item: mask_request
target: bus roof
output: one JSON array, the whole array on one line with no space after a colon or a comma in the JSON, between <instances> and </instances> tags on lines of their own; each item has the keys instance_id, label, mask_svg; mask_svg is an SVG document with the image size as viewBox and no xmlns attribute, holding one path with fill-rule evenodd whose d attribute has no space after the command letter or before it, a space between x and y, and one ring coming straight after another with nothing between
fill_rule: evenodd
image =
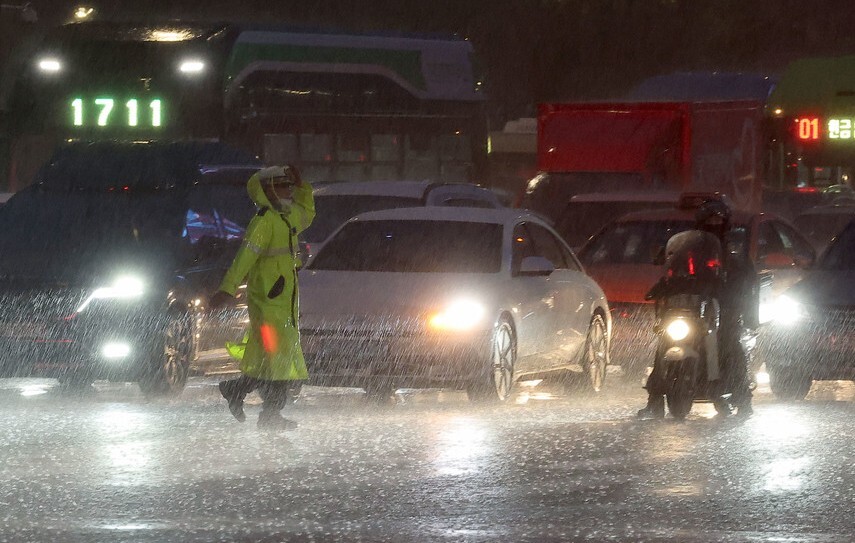
<instances>
[{"instance_id":1,"label":"bus roof","mask_svg":"<svg viewBox=\"0 0 855 543\"><path fill-rule=\"evenodd\" d=\"M228 96L252 74L259 72L282 72L328 74L364 74L383 77L392 81L417 98L423 100L478 102L484 101L483 84L474 67L472 45L468 40L449 34L382 32L367 33L274 24L173 22L149 23L94 21L64 25L47 33L46 44L61 44L65 42L132 42L167 43L224 41L231 49L225 61L224 72Z\"/></svg>"},{"instance_id":2,"label":"bus roof","mask_svg":"<svg viewBox=\"0 0 855 543\"><path fill-rule=\"evenodd\" d=\"M367 74L381 76L393 81L419 99L428 100L483 101L482 82L476 77L471 43L465 40L393 34L345 34L332 32L261 29L246 29L239 33L226 68L226 76L231 88L237 87L253 72L264 71Z\"/></svg>"},{"instance_id":3,"label":"bus roof","mask_svg":"<svg viewBox=\"0 0 855 543\"><path fill-rule=\"evenodd\" d=\"M47 34L48 41L55 40L76 40L137 42L181 42L207 38L225 29L228 25L221 23L169 22L163 23L139 22L92 21L62 25L55 28Z\"/></svg>"}]
</instances>

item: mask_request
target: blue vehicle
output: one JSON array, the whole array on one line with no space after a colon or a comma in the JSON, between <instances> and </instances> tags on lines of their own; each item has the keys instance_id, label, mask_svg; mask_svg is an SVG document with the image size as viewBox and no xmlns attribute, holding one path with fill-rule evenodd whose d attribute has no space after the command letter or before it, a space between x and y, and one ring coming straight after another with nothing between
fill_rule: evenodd
<instances>
[{"instance_id":1,"label":"blue vehicle","mask_svg":"<svg viewBox=\"0 0 855 543\"><path fill-rule=\"evenodd\" d=\"M212 315L206 311L207 295L215 291L256 209L246 194L246 181L261 165L251 156L217 143L72 144L59 150L38 175L35 183L14 195L0 210L0 376L54 376L72 387L86 386L96 379L136 381L147 395L177 393L182 390L194 362L218 363L229 360L223 344L243 337L246 315L242 291L233 308Z\"/></svg>"}]
</instances>

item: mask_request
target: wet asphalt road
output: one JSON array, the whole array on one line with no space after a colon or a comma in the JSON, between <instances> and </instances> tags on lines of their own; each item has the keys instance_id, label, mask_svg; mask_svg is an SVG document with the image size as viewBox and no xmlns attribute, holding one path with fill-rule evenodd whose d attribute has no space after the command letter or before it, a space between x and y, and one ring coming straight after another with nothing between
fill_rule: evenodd
<instances>
[{"instance_id":1,"label":"wet asphalt road","mask_svg":"<svg viewBox=\"0 0 855 543\"><path fill-rule=\"evenodd\" d=\"M63 392L53 380L0 380L0 481L0 541L112 542L195 541L682 541L855 542L855 386L848 382L816 383L807 402L777 403L764 389L758 390L755 416L746 421L713 419L710 406L697 405L687 422L633 420L632 414L643 402L642 390L613 384L597 398L565 394L547 385L523 388L511 405L473 408L462 393L431 391L399 395L400 403L390 407L368 406L357 390L307 388L299 403L286 409L301 426L292 432L260 432L254 425L258 399L247 408L251 420L241 425L231 418L215 387L216 378L195 378L179 399L147 401L133 385L99 383L83 397Z\"/></svg>"}]
</instances>

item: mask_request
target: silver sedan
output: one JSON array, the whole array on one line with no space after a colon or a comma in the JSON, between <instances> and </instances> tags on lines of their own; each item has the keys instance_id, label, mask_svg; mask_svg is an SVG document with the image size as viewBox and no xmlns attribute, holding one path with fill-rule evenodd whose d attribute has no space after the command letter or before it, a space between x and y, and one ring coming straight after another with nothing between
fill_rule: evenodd
<instances>
[{"instance_id":1,"label":"silver sedan","mask_svg":"<svg viewBox=\"0 0 855 543\"><path fill-rule=\"evenodd\" d=\"M300 274L302 343L312 383L337 386L358 386L379 397L388 396L396 387L464 387L472 400L505 400L519 378L569 370L584 373L591 389L601 389L609 360L611 320L603 290L584 272L574 254L549 226L531 214L512 209L436 208L423 207L381 211L359 215L342 226Z\"/></svg>"}]
</instances>

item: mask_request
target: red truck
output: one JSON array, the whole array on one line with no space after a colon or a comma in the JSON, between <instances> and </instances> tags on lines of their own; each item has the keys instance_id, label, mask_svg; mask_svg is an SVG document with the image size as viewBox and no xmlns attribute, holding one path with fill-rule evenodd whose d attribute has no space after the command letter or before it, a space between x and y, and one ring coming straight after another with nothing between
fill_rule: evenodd
<instances>
[{"instance_id":1,"label":"red truck","mask_svg":"<svg viewBox=\"0 0 855 543\"><path fill-rule=\"evenodd\" d=\"M565 214L573 196L594 193L615 193L615 202L621 202L620 193L636 193L660 194L664 202L675 203L682 191L726 193L738 209L757 212L761 207L763 162L763 104L757 101L697 102L553 103L539 105L537 126L537 161L539 174L529 182L521 204L557 221ZM607 212L603 217L592 216L588 222L589 228L615 217Z\"/></svg>"}]
</instances>

